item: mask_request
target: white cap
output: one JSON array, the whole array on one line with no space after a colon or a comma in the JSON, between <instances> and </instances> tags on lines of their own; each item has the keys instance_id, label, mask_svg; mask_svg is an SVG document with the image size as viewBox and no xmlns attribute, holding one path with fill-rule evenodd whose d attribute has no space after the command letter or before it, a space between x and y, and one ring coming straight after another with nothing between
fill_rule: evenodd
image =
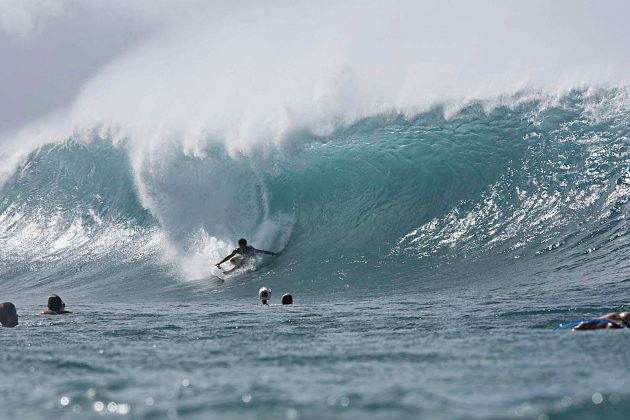
<instances>
[{"instance_id":1,"label":"white cap","mask_svg":"<svg viewBox=\"0 0 630 420\"><path fill-rule=\"evenodd\" d=\"M261 301L264 300L270 300L271 298L271 289L267 287L261 287L259 291L259 297Z\"/></svg>"}]
</instances>

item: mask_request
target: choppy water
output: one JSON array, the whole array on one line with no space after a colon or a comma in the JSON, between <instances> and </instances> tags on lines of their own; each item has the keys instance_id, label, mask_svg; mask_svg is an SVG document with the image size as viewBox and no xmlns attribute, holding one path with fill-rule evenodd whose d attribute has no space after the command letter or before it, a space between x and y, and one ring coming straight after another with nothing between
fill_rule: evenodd
<instances>
[{"instance_id":1,"label":"choppy water","mask_svg":"<svg viewBox=\"0 0 630 420\"><path fill-rule=\"evenodd\" d=\"M625 418L630 407L627 359L628 331L553 332L558 323L629 308L628 215L630 191L630 118L627 88L597 91L574 91L559 98L520 94L497 105L477 101L446 119L440 107L414 117L391 114L370 117L325 136L297 133L282 147L234 157L216 144L195 155L167 145L136 156L132 140L120 142L98 134L52 142L33 151L0 190L0 301L14 301L21 319L18 328L0 330L1 366L0 404L9 418L96 418L106 414L134 418ZM283 252L279 257L260 260L258 270L220 282L210 276L210 267L229 251L240 235L258 247ZM49 293L58 292L76 314L62 317L37 317ZM291 291L297 303L291 307L259 305L255 292L263 285L272 287L276 304L282 292Z\"/></svg>"},{"instance_id":2,"label":"choppy water","mask_svg":"<svg viewBox=\"0 0 630 420\"><path fill-rule=\"evenodd\" d=\"M236 300L224 302L120 305L76 305L77 315L56 318L25 315L19 328L2 331L2 375L7 378L2 387L4 413L9 418L39 418L52 415L61 418L99 418L104 414L141 418L537 418L625 418L628 409L626 357L627 331L555 334L551 328L566 317L609 309L598 307L568 308L516 296L430 296L426 299L390 296L345 302L302 302L292 307L264 307ZM21 312L36 312L36 306L23 306Z\"/></svg>"}]
</instances>

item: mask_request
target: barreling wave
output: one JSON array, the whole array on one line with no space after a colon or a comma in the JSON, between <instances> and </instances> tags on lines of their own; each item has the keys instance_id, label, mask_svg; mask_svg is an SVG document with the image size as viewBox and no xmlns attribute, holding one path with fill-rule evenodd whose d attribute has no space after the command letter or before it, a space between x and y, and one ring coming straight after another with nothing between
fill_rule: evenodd
<instances>
[{"instance_id":1,"label":"barreling wave","mask_svg":"<svg viewBox=\"0 0 630 420\"><path fill-rule=\"evenodd\" d=\"M386 289L448 287L450 277L475 274L494 282L517 281L504 275L507 269L536 266L536 272L559 278L597 274L592 281L605 281L624 273L628 226L626 219L630 194L630 92L625 88L601 90L577 90L556 98L522 92L499 103L473 102L447 118L441 106L412 117L394 113L368 117L324 135L296 130L283 145L248 155L236 155L220 144L211 142L200 152L191 153L166 143L138 154L131 143L96 134L45 145L33 151L1 189L0 198L0 275L8 288L25 289L52 284L91 289L95 284L106 290L132 290L138 300L159 276L165 284L209 276L211 266L244 235L257 247L284 251L276 260L267 260L251 278L263 277L271 284L336 291L354 287Z\"/></svg>"}]
</instances>

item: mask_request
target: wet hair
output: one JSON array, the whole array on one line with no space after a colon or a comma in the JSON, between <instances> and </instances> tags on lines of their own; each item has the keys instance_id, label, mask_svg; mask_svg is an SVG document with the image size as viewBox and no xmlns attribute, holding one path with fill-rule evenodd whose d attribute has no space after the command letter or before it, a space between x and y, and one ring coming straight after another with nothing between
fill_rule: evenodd
<instances>
[{"instance_id":1,"label":"wet hair","mask_svg":"<svg viewBox=\"0 0 630 420\"><path fill-rule=\"evenodd\" d=\"M4 327L15 327L18 323L18 318L15 306L12 302L5 302L0 304L0 323Z\"/></svg>"},{"instance_id":2,"label":"wet hair","mask_svg":"<svg viewBox=\"0 0 630 420\"><path fill-rule=\"evenodd\" d=\"M293 304L293 299L291 294L287 293L285 293L282 297L281 303L284 305L288 305Z\"/></svg>"},{"instance_id":3,"label":"wet hair","mask_svg":"<svg viewBox=\"0 0 630 420\"><path fill-rule=\"evenodd\" d=\"M244 238L240 238L238 241L238 245L240 246L241 245L245 245L243 246L247 245L247 240Z\"/></svg>"},{"instance_id":4,"label":"wet hair","mask_svg":"<svg viewBox=\"0 0 630 420\"><path fill-rule=\"evenodd\" d=\"M48 309L54 311L61 311L63 308L64 303L61 298L57 295L55 294L51 294L48 299Z\"/></svg>"}]
</instances>

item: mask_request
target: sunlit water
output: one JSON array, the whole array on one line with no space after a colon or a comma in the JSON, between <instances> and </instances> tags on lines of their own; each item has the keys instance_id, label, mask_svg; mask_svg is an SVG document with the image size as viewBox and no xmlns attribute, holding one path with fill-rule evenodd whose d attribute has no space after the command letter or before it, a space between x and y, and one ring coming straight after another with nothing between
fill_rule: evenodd
<instances>
[{"instance_id":1,"label":"sunlit water","mask_svg":"<svg viewBox=\"0 0 630 420\"><path fill-rule=\"evenodd\" d=\"M215 301L210 294L193 303L169 302L133 304L71 304L73 315L50 317L35 315L41 308L34 305L20 307L21 321L17 329L0 329L1 369L0 402L6 419L48 418L85 419L107 415L140 419L171 418L295 419L300 418L536 418L626 418L629 408L627 351L630 335L626 330L575 333L552 330L561 321L614 309L596 305L576 308L555 305L552 298L513 294L477 294L468 286L463 292L433 293L415 297L388 295L366 299L321 301L297 295L294 306L259 305L253 289L251 299ZM573 292L577 301L602 300L596 291L585 288ZM616 287L617 292L629 293L630 282Z\"/></svg>"},{"instance_id":2,"label":"sunlit water","mask_svg":"<svg viewBox=\"0 0 630 420\"><path fill-rule=\"evenodd\" d=\"M367 118L323 138L299 132L288 146L253 157L233 159L220 147L207 147L205 156L193 156L170 146L135 162L127 145L105 137L78 138L37 148L0 189L0 301L14 301L21 321L16 329L0 329L0 417L22 419L62 418L207 419L314 419L493 418L564 419L627 418L630 406L627 330L581 332L553 331L558 324L630 308L630 123L627 88L598 91L574 91L561 98L516 96L495 107L478 101L446 119L440 107L412 118L394 114ZM260 260L256 271L229 278L224 284L211 276L211 268L244 235L257 247L283 252ZM61 294L72 316L39 317L49 292ZM256 297L261 285L273 288L273 305L264 308ZM295 295L293 307L276 305L285 290Z\"/></svg>"}]
</instances>

